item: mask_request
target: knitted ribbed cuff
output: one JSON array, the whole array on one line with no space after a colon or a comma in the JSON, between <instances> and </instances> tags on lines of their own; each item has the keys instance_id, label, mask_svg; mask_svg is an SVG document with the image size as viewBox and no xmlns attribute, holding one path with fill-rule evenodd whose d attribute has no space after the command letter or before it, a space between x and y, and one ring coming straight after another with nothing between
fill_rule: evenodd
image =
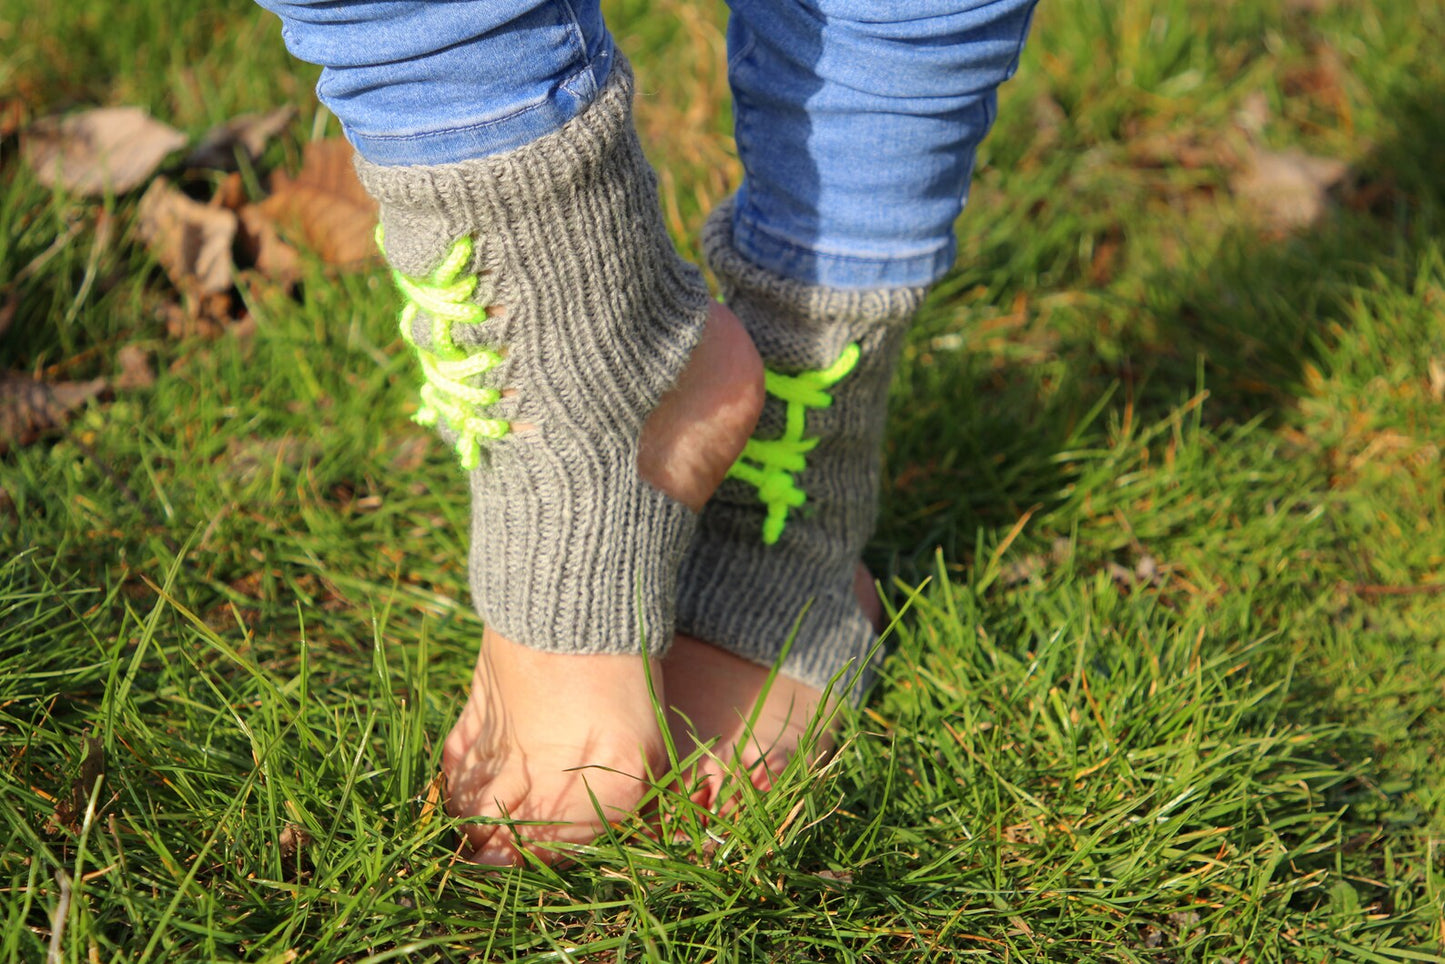
<instances>
[{"instance_id":1,"label":"knitted ribbed cuff","mask_svg":"<svg viewBox=\"0 0 1445 964\"><path fill-rule=\"evenodd\" d=\"M802 493L802 504L772 511L782 522L771 543L763 541L770 511L753 471L783 447L762 445L751 469L728 477L705 509L679 575L678 630L765 665L776 663L792 630L798 631L779 671L821 690L839 673L856 682L848 695L856 699L872 679L866 658L876 638L853 593L854 570L875 522L881 445L889 384L906 327L924 297L925 289L833 290L778 277L746 260L732 245L732 204L727 202L709 217L702 237L706 259L721 283L725 302L746 326L770 372L789 376L834 369L811 384L825 385L831 404L814 395L810 404L793 403L794 429L789 429L789 402L775 393L772 382L754 440L775 441L796 433L800 416L804 469L770 473L770 496L795 488ZM838 364L856 350L857 360L850 366ZM798 399L809 399L806 388L795 393Z\"/></svg>"},{"instance_id":2,"label":"knitted ribbed cuff","mask_svg":"<svg viewBox=\"0 0 1445 964\"><path fill-rule=\"evenodd\" d=\"M403 313L404 334L416 346L427 374L422 419L436 423L470 467L473 504L470 574L474 605L485 622L503 636L533 649L581 653L661 652L672 640L676 570L696 524L696 515L638 477L638 441L645 419L676 380L702 334L709 299L699 271L679 259L662 224L653 172L642 153L631 122L631 69L620 59L597 102L556 132L513 151L457 164L385 168L356 159L363 185L380 201L383 250L414 306ZM467 303L455 308L447 299L461 290ZM468 262L460 273L451 271L452 258Z\"/></svg>"}]
</instances>

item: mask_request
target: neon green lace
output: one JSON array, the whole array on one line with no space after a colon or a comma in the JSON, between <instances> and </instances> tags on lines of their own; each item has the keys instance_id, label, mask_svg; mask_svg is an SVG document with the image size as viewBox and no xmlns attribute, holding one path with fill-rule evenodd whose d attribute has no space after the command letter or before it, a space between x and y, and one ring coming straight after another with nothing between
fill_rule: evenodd
<instances>
[{"instance_id":1,"label":"neon green lace","mask_svg":"<svg viewBox=\"0 0 1445 964\"><path fill-rule=\"evenodd\" d=\"M804 437L807 409L830 407L834 398L826 391L855 369L860 356L860 345L853 343L846 347L835 362L825 369L809 371L790 376L768 370L765 374L765 391L787 403L785 429L781 437L769 440L750 438L741 455L726 474L757 487L760 500L768 507L761 538L765 544L775 544L782 534L790 509L802 507L807 497L797 485L797 475L806 470L806 456L820 442L817 437Z\"/></svg>"},{"instance_id":2,"label":"neon green lace","mask_svg":"<svg viewBox=\"0 0 1445 964\"><path fill-rule=\"evenodd\" d=\"M393 270L393 278L405 301L399 319L401 334L417 353L425 380L420 392L422 405L413 419L420 424L433 427L442 418L457 436L454 446L464 470L474 470L480 462L481 439L500 439L510 432L510 422L477 414L479 410L496 403L502 397L499 391L466 383L500 365L503 356L485 347L461 348L453 339L453 324L480 324L486 322L487 297L476 298L479 277L464 274L472 259L473 240L463 236L454 242L445 259L427 278L418 279ZM420 348L414 337L412 325L419 311L425 311L432 319L430 348ZM379 226L375 235L378 246L383 248L383 232Z\"/></svg>"}]
</instances>

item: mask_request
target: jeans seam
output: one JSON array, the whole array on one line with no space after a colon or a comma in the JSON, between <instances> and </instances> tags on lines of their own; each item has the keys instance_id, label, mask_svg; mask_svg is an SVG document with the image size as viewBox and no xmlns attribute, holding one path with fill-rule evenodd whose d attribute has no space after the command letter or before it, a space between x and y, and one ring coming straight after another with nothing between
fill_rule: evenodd
<instances>
[{"instance_id":1,"label":"jeans seam","mask_svg":"<svg viewBox=\"0 0 1445 964\"><path fill-rule=\"evenodd\" d=\"M743 69L744 61L748 59L756 47L756 35L748 28L747 40L734 55L727 60L727 72L731 93L733 122L734 148L740 160L748 154L748 145L752 144L750 117L748 106L749 95L732 82L733 77Z\"/></svg>"},{"instance_id":2,"label":"jeans seam","mask_svg":"<svg viewBox=\"0 0 1445 964\"><path fill-rule=\"evenodd\" d=\"M738 67L744 59L751 55L757 45L756 34L748 27L747 40L739 49L728 58L726 66L730 75Z\"/></svg>"},{"instance_id":3,"label":"jeans seam","mask_svg":"<svg viewBox=\"0 0 1445 964\"><path fill-rule=\"evenodd\" d=\"M1020 65L1023 52L1031 26L1032 21L1037 5L1037 0L1034 1L1023 18L1019 33L1014 48L1014 55L1010 65L1005 72L1004 82L1014 77Z\"/></svg>"},{"instance_id":4,"label":"jeans seam","mask_svg":"<svg viewBox=\"0 0 1445 964\"><path fill-rule=\"evenodd\" d=\"M583 93L573 89L570 84L577 79L592 71L594 65L588 55L586 38L571 0L556 0L566 11L568 23L568 31L577 47L584 65L584 69L575 73L560 85L564 89L575 96L582 97Z\"/></svg>"}]
</instances>

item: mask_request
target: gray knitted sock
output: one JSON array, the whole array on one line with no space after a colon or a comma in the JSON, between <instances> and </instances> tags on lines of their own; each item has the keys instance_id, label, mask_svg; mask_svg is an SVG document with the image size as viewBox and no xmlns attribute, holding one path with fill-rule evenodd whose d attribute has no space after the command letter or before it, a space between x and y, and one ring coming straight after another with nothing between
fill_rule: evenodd
<instances>
[{"instance_id":1,"label":"gray knitted sock","mask_svg":"<svg viewBox=\"0 0 1445 964\"><path fill-rule=\"evenodd\" d=\"M749 331L769 371L769 395L749 449L705 509L679 576L678 629L761 664L774 664L796 623L797 635L779 671L821 690L842 669L858 681L850 696L859 697L872 676L862 664L876 638L853 594L854 569L875 522L880 452L889 383L907 325L924 297L925 289L833 290L784 279L749 262L732 246L732 202L711 214L702 236L705 257L721 282L725 301ZM800 437L800 443L767 441Z\"/></svg>"},{"instance_id":2,"label":"gray knitted sock","mask_svg":"<svg viewBox=\"0 0 1445 964\"><path fill-rule=\"evenodd\" d=\"M361 181L381 205L379 238L407 301L402 332L417 348L426 376L420 422L437 424L470 471L473 506L469 575L475 608L492 629L529 648L559 652L660 653L672 639L677 566L695 528L697 515L638 477L637 444L645 419L681 372L702 333L709 298L699 271L678 258L661 221L654 175L642 153L631 122L631 71L620 57L599 100L560 130L505 154L438 166L384 167L356 159Z\"/></svg>"}]
</instances>

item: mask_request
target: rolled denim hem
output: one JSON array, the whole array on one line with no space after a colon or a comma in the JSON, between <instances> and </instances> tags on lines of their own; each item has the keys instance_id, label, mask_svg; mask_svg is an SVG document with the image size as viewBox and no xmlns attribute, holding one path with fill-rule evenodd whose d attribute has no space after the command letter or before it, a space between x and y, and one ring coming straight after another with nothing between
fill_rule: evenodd
<instances>
[{"instance_id":1,"label":"rolled denim hem","mask_svg":"<svg viewBox=\"0 0 1445 964\"><path fill-rule=\"evenodd\" d=\"M502 153L523 146L560 129L594 102L607 83L615 58L613 44L610 35L597 55L559 85L560 97L556 91L546 99L528 104L504 116L439 130L401 135L371 134L346 128L346 136L358 153L367 161L381 166L407 166L457 163Z\"/></svg>"},{"instance_id":2,"label":"rolled denim hem","mask_svg":"<svg viewBox=\"0 0 1445 964\"><path fill-rule=\"evenodd\" d=\"M733 222L733 245L752 263L788 279L834 289L868 289L926 287L943 277L953 265L957 251L957 242L951 233L941 246L899 256L883 256L821 251L780 236L747 217L740 204Z\"/></svg>"}]
</instances>

